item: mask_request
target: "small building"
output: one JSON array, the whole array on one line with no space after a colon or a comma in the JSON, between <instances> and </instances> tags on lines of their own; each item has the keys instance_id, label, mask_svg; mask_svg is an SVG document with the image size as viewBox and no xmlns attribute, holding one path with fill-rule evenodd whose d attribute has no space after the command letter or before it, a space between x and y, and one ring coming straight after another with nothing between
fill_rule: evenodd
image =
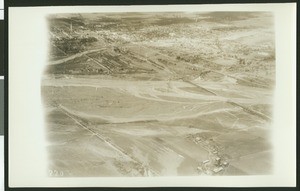
<instances>
[{"instance_id":1,"label":"small building","mask_svg":"<svg viewBox=\"0 0 300 191\"><path fill-rule=\"evenodd\" d=\"M213 171L213 172L218 173L220 172L225 168L221 167L216 167L218 168L214 168Z\"/></svg>"},{"instance_id":2,"label":"small building","mask_svg":"<svg viewBox=\"0 0 300 191\"><path fill-rule=\"evenodd\" d=\"M221 164L226 167L230 164L226 161L225 161Z\"/></svg>"}]
</instances>

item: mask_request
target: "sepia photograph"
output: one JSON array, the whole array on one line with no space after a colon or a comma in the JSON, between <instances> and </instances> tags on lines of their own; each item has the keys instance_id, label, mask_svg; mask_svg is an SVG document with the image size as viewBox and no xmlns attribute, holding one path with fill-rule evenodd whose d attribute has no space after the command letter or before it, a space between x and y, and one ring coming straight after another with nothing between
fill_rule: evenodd
<instances>
[{"instance_id":1,"label":"sepia photograph","mask_svg":"<svg viewBox=\"0 0 300 191\"><path fill-rule=\"evenodd\" d=\"M9 74L10 86L9 119L10 123L9 134L9 185L17 187L45 187L134 186L148 187L159 186L234 186L289 186L295 183L295 145L294 81L295 54L294 44L294 4L235 5L119 6L15 7L9 9ZM23 157L23 163L18 163L18 157Z\"/></svg>"},{"instance_id":2,"label":"sepia photograph","mask_svg":"<svg viewBox=\"0 0 300 191\"><path fill-rule=\"evenodd\" d=\"M49 157L49 176L133 176L240 175L272 174L272 145L270 141L270 125L272 121L272 103L275 80L275 55L274 18L270 12L160 12L158 13L92 13L56 14L47 16L50 41L49 61L42 79L42 97L45 109L48 144L47 150Z\"/></svg>"}]
</instances>

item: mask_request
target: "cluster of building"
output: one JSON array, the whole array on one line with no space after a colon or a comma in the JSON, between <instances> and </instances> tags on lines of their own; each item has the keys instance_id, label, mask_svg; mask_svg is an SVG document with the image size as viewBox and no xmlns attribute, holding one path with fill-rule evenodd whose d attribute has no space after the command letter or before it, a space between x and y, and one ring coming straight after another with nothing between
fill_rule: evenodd
<instances>
[{"instance_id":1,"label":"cluster of building","mask_svg":"<svg viewBox=\"0 0 300 191\"><path fill-rule=\"evenodd\" d=\"M205 136L197 134L193 136L192 137L192 141L196 144L198 144L208 152L208 159L207 159L203 161L199 162L197 169L197 170L199 174L214 175L221 175L226 169L229 165L228 161L225 157L220 154L220 152L223 148L221 146L214 142L214 140Z\"/></svg>"}]
</instances>

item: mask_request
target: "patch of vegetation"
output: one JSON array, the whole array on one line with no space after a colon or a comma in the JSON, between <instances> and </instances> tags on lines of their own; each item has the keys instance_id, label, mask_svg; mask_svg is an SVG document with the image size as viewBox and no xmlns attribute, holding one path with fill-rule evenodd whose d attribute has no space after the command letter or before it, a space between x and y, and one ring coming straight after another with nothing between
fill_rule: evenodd
<instances>
[{"instance_id":1,"label":"patch of vegetation","mask_svg":"<svg viewBox=\"0 0 300 191\"><path fill-rule=\"evenodd\" d=\"M68 37L63 37L59 39L52 39L51 41L53 42L55 46L67 54L73 54L78 53L84 50L85 48L86 47L93 43L97 41L97 38L93 37L86 37L80 38L76 37L66 38Z\"/></svg>"}]
</instances>

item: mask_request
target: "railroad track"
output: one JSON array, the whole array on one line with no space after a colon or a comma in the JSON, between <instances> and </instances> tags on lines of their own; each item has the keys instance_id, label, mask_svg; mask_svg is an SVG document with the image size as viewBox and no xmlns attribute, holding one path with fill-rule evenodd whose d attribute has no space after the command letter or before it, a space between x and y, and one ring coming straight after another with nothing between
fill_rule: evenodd
<instances>
[{"instance_id":1,"label":"railroad track","mask_svg":"<svg viewBox=\"0 0 300 191\"><path fill-rule=\"evenodd\" d=\"M120 147L112 142L111 139L108 138L100 134L89 128L77 119L73 116L75 115L69 113L65 107L60 104L58 104L58 107L61 111L62 112L70 118L77 124L84 129L88 131L94 135L99 139L104 142L110 147L116 151L120 154L128 158L133 162L137 164L142 167L143 167L144 171L150 171L152 175L156 175L155 176L159 175L159 173L153 169L152 169L148 166L146 166L135 157L131 155L125 151ZM149 174L148 172L147 174ZM144 175L143 173L142 175Z\"/></svg>"}]
</instances>

